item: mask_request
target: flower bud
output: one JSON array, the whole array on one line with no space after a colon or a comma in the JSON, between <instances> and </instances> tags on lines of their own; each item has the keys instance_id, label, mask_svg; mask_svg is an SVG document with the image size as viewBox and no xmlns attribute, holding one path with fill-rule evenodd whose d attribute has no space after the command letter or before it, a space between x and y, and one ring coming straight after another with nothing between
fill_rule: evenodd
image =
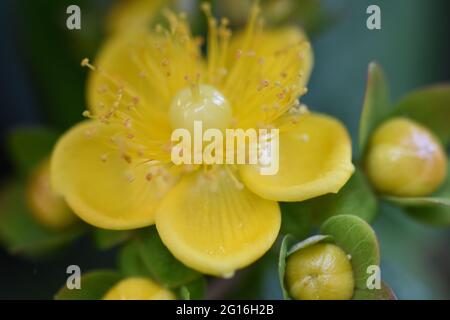
<instances>
[{"instance_id":1,"label":"flower bud","mask_svg":"<svg viewBox=\"0 0 450 320\"><path fill-rule=\"evenodd\" d=\"M155 283L151 280L147 278L133 277L122 280L115 285L107 292L103 298L103 300L174 300L175 298L174 294L170 291L162 287Z\"/></svg>"},{"instance_id":2,"label":"flower bud","mask_svg":"<svg viewBox=\"0 0 450 320\"><path fill-rule=\"evenodd\" d=\"M63 198L53 192L50 185L50 164L49 160L45 160L40 164L39 164L32 174L28 182L27 191L27 201L30 211L36 220L42 225L51 229L61 230L74 224L78 219L65 202Z\"/></svg>"},{"instance_id":3,"label":"flower bud","mask_svg":"<svg viewBox=\"0 0 450 320\"><path fill-rule=\"evenodd\" d=\"M301 249L288 257L286 264L285 281L287 289L291 297L298 300L347 300L353 298L354 282L352 267L350 262L345 252L336 245L327 243L319 243L303 249Z\"/></svg>"},{"instance_id":4,"label":"flower bud","mask_svg":"<svg viewBox=\"0 0 450 320\"><path fill-rule=\"evenodd\" d=\"M443 182L447 173L447 158L442 146L432 132L420 124L406 118L394 118L382 124L374 133L371 139L366 160L367 173L373 185L379 192L395 196L415 197L426 196L435 191Z\"/></svg>"}]
</instances>

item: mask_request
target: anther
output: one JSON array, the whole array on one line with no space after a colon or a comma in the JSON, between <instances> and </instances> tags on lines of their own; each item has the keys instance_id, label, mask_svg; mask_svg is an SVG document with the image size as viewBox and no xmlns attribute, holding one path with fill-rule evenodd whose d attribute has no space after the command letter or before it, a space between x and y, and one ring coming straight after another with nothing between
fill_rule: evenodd
<instances>
[{"instance_id":1,"label":"anther","mask_svg":"<svg viewBox=\"0 0 450 320\"><path fill-rule=\"evenodd\" d=\"M131 183L135 180L135 178L133 174L129 171L126 171L125 174L125 176L128 182Z\"/></svg>"},{"instance_id":2,"label":"anther","mask_svg":"<svg viewBox=\"0 0 450 320\"><path fill-rule=\"evenodd\" d=\"M259 85L258 84L257 90L260 91L265 88L269 86L270 83L269 80L265 79L263 81L262 79Z\"/></svg>"},{"instance_id":3,"label":"anther","mask_svg":"<svg viewBox=\"0 0 450 320\"><path fill-rule=\"evenodd\" d=\"M132 161L132 160L131 156L127 154L123 154L122 157L129 165Z\"/></svg>"},{"instance_id":4,"label":"anther","mask_svg":"<svg viewBox=\"0 0 450 320\"><path fill-rule=\"evenodd\" d=\"M91 118L92 116L90 111L86 110L84 112L83 110L82 116L87 118Z\"/></svg>"},{"instance_id":5,"label":"anther","mask_svg":"<svg viewBox=\"0 0 450 320\"><path fill-rule=\"evenodd\" d=\"M88 58L85 58L81 61L80 65L83 67L87 67L92 70L95 70L95 67L92 65L90 63Z\"/></svg>"},{"instance_id":6,"label":"anther","mask_svg":"<svg viewBox=\"0 0 450 320\"><path fill-rule=\"evenodd\" d=\"M104 164L106 162L108 158L108 154L104 153L106 154L102 154L100 157L100 159Z\"/></svg>"},{"instance_id":7,"label":"anther","mask_svg":"<svg viewBox=\"0 0 450 320\"><path fill-rule=\"evenodd\" d=\"M131 129L132 127L131 120L132 119L128 118L124 120L124 125L126 129Z\"/></svg>"}]
</instances>

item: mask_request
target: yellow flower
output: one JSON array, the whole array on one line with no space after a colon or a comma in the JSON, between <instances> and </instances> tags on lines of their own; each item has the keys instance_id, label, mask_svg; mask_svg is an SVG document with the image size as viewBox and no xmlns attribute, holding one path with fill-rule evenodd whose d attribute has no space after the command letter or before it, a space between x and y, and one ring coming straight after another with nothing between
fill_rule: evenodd
<instances>
[{"instance_id":1,"label":"yellow flower","mask_svg":"<svg viewBox=\"0 0 450 320\"><path fill-rule=\"evenodd\" d=\"M303 300L347 300L352 298L354 287L354 278L351 264L345 252L337 246L333 244L317 244L293 253L288 259L286 265L286 283L289 293L294 299Z\"/></svg>"},{"instance_id":2,"label":"yellow flower","mask_svg":"<svg viewBox=\"0 0 450 320\"><path fill-rule=\"evenodd\" d=\"M155 224L162 240L175 257L188 266L208 274L230 277L236 269L245 267L263 255L274 243L280 227L280 210L277 201L298 201L337 191L346 183L353 171L350 138L340 122L325 115L305 113L296 100L306 91L305 85L311 71L313 59L309 43L301 30L294 28L263 31L257 5L252 8L245 32L232 37L225 18L218 22L211 16L209 5L204 5L209 23L206 61L201 58L201 40L192 36L184 16L167 12L170 30L158 26L154 32L136 32L114 37L101 51L94 68L86 59L82 62L93 70L88 85L88 99L90 110L85 113L91 120L78 124L62 137L54 150L52 162L52 177L54 186L65 198L74 211L89 224L108 229L132 229ZM258 165L175 165L171 160L171 132L179 127L190 127L195 119L202 119L205 127L234 128L280 128L279 173L272 176L259 175ZM200 105L191 102L199 97Z\"/></svg>"},{"instance_id":3,"label":"yellow flower","mask_svg":"<svg viewBox=\"0 0 450 320\"><path fill-rule=\"evenodd\" d=\"M367 173L376 189L382 193L399 196L427 196L437 189L445 180L447 173L447 157L441 144L431 131L419 124L409 119L400 117L391 119L383 123L374 133L371 139L366 159Z\"/></svg>"},{"instance_id":4,"label":"yellow flower","mask_svg":"<svg viewBox=\"0 0 450 320\"><path fill-rule=\"evenodd\" d=\"M147 278L134 277L130 277L120 281L120 282L115 285L107 292L103 298L103 300L175 300L174 294L170 291L162 287L155 283L151 280Z\"/></svg>"},{"instance_id":5,"label":"yellow flower","mask_svg":"<svg viewBox=\"0 0 450 320\"><path fill-rule=\"evenodd\" d=\"M28 182L27 189L27 202L31 213L38 222L51 229L60 230L64 229L72 225L78 221L77 217L71 210L60 195L54 193L50 184L50 163L49 159L44 159L34 170Z\"/></svg>"}]
</instances>

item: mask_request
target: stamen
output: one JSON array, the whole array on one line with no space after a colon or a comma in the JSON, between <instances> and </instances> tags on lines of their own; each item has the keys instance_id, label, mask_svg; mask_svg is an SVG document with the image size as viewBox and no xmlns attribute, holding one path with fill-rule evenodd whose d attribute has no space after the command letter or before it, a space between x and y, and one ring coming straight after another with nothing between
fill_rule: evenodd
<instances>
[{"instance_id":1,"label":"stamen","mask_svg":"<svg viewBox=\"0 0 450 320\"><path fill-rule=\"evenodd\" d=\"M83 110L82 116L88 118L92 118L92 115L90 111L89 110L85 110L84 112Z\"/></svg>"},{"instance_id":2,"label":"stamen","mask_svg":"<svg viewBox=\"0 0 450 320\"><path fill-rule=\"evenodd\" d=\"M131 164L132 160L131 156L127 154L123 154L122 157L128 164Z\"/></svg>"},{"instance_id":3,"label":"stamen","mask_svg":"<svg viewBox=\"0 0 450 320\"><path fill-rule=\"evenodd\" d=\"M198 101L201 97L200 90L200 75L201 74L197 73L195 78L193 82L187 74L184 78L188 83L191 90L192 96L194 101Z\"/></svg>"},{"instance_id":4,"label":"stamen","mask_svg":"<svg viewBox=\"0 0 450 320\"><path fill-rule=\"evenodd\" d=\"M90 63L88 58L84 58L81 62L81 66L83 67L87 67L93 71L97 69L92 65Z\"/></svg>"}]
</instances>

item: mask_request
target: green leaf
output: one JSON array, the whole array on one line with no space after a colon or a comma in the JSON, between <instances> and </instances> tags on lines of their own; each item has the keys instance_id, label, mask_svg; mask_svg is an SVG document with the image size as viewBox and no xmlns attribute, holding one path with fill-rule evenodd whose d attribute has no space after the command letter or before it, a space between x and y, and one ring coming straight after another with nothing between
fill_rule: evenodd
<instances>
[{"instance_id":1,"label":"green leaf","mask_svg":"<svg viewBox=\"0 0 450 320\"><path fill-rule=\"evenodd\" d=\"M290 235L286 235L283 239L281 245L279 253L278 267L278 271L280 286L282 290L282 294L284 299L286 300L290 300L291 299L287 290L285 286L285 282L284 280L285 276L286 260L288 252L288 250L291 245L293 241L293 237Z\"/></svg>"},{"instance_id":2,"label":"green leaf","mask_svg":"<svg viewBox=\"0 0 450 320\"><path fill-rule=\"evenodd\" d=\"M80 66L81 59L85 57L93 57L100 39L103 21L102 17L107 11L104 5L97 1L77 0L76 4L82 8L82 31L69 31L65 26L66 8L75 2L70 0L42 0L38 2L34 1L21 0L16 2L18 11L22 14L19 22L22 32L24 48L23 52L34 80L34 87L42 101L42 113L46 121L60 128L67 128L82 119L81 113L86 109L85 94L85 79L88 72Z\"/></svg>"},{"instance_id":3,"label":"green leaf","mask_svg":"<svg viewBox=\"0 0 450 320\"><path fill-rule=\"evenodd\" d=\"M421 222L436 225L450 226L450 162L447 170L448 174L446 180L436 193L428 197L403 197L385 196L382 198L394 204L404 208L405 212L411 217Z\"/></svg>"},{"instance_id":4,"label":"green leaf","mask_svg":"<svg viewBox=\"0 0 450 320\"><path fill-rule=\"evenodd\" d=\"M427 206L427 207L435 205L440 206L445 206L450 207L450 198L430 197L400 197L388 196L384 196L383 198L389 201L398 205L407 207L420 206Z\"/></svg>"},{"instance_id":5,"label":"green leaf","mask_svg":"<svg viewBox=\"0 0 450 320\"><path fill-rule=\"evenodd\" d=\"M170 288L174 288L188 283L200 277L201 274L191 269L184 265L175 258L164 245L159 237L159 236L155 227L152 227L140 230L137 239L140 253L143 261L149 272L156 281Z\"/></svg>"},{"instance_id":6,"label":"green leaf","mask_svg":"<svg viewBox=\"0 0 450 320\"><path fill-rule=\"evenodd\" d=\"M374 129L390 114L390 102L388 86L382 69L377 63L373 62L369 64L367 84L359 128L359 154L363 154L369 138Z\"/></svg>"},{"instance_id":7,"label":"green leaf","mask_svg":"<svg viewBox=\"0 0 450 320\"><path fill-rule=\"evenodd\" d=\"M287 255L288 256L302 249L304 249L317 243L324 242L324 241L328 242L333 241L333 240L332 236L326 235L315 235L313 236L308 238L294 245L288 250Z\"/></svg>"},{"instance_id":8,"label":"green leaf","mask_svg":"<svg viewBox=\"0 0 450 320\"><path fill-rule=\"evenodd\" d=\"M124 245L123 245L118 254L118 265L119 269L124 276L133 277L131 276L146 277L152 277L143 260L141 255L137 241L133 239L134 240L129 241Z\"/></svg>"},{"instance_id":9,"label":"green leaf","mask_svg":"<svg viewBox=\"0 0 450 320\"><path fill-rule=\"evenodd\" d=\"M206 286L206 281L204 277L203 276L187 284L182 286L178 291L178 293L179 297L183 300L200 300L204 298L204 294Z\"/></svg>"},{"instance_id":10,"label":"green leaf","mask_svg":"<svg viewBox=\"0 0 450 320\"><path fill-rule=\"evenodd\" d=\"M349 214L357 216L365 220L369 223L373 221L377 213L378 203L377 199L361 170L358 167L350 179L337 194L329 194L305 201L296 203L281 203L282 213L282 234L293 234L297 239L303 239L309 235L311 230L314 225L319 225L329 218L336 215Z\"/></svg>"},{"instance_id":11,"label":"green leaf","mask_svg":"<svg viewBox=\"0 0 450 320\"><path fill-rule=\"evenodd\" d=\"M39 127L25 127L23 128L19 128L10 133L8 137L8 143L9 151L13 161L17 167L19 173L26 175L30 174L35 167L44 159L50 156L54 145L58 138L58 133L47 128Z\"/></svg>"},{"instance_id":12,"label":"green leaf","mask_svg":"<svg viewBox=\"0 0 450 320\"><path fill-rule=\"evenodd\" d=\"M445 146L450 143L450 127L449 123L450 119L450 84L441 84L428 87L411 92L403 98L395 105L393 113L394 116L404 116L414 120L420 123L434 132Z\"/></svg>"},{"instance_id":13,"label":"green leaf","mask_svg":"<svg viewBox=\"0 0 450 320\"><path fill-rule=\"evenodd\" d=\"M290 234L299 239L303 239L307 237L311 232L313 227L313 221L310 209L308 206L303 204L303 202L284 202L280 204L282 216L281 229L281 234Z\"/></svg>"},{"instance_id":14,"label":"green leaf","mask_svg":"<svg viewBox=\"0 0 450 320\"><path fill-rule=\"evenodd\" d=\"M95 244L98 249L103 250L107 250L112 248L127 240L131 236L132 232L130 231L120 231L110 230L95 228L92 232L92 236Z\"/></svg>"},{"instance_id":15,"label":"green leaf","mask_svg":"<svg viewBox=\"0 0 450 320\"><path fill-rule=\"evenodd\" d=\"M361 170L358 167L355 172L349 180L337 194L326 195L312 200L315 220L320 223L335 215L349 214L357 216L370 223L374 220L377 212L378 202L375 194L368 183L365 176Z\"/></svg>"},{"instance_id":16,"label":"green leaf","mask_svg":"<svg viewBox=\"0 0 450 320\"><path fill-rule=\"evenodd\" d=\"M367 268L372 265L380 265L380 255L378 242L375 233L368 223L356 216L350 215L339 215L330 218L323 224L320 230L322 234L332 236L336 244L351 256L351 262L355 279L355 287L361 289L366 288L367 278L371 275L367 273Z\"/></svg>"},{"instance_id":17,"label":"green leaf","mask_svg":"<svg viewBox=\"0 0 450 320\"><path fill-rule=\"evenodd\" d=\"M178 295L181 300L191 300L190 292L188 288L186 286L182 286L179 290Z\"/></svg>"},{"instance_id":18,"label":"green leaf","mask_svg":"<svg viewBox=\"0 0 450 320\"><path fill-rule=\"evenodd\" d=\"M31 258L43 258L53 253L64 246L69 244L85 232L85 226L81 224L74 225L68 229L60 231L50 230L42 226L34 219L26 205L25 192L25 187L23 183L14 183L7 186L2 192L0 199L0 238L2 243L10 253Z\"/></svg>"},{"instance_id":19,"label":"green leaf","mask_svg":"<svg viewBox=\"0 0 450 320\"><path fill-rule=\"evenodd\" d=\"M55 300L100 300L107 292L111 288L119 281L123 278L119 273L109 270L95 270L87 273L81 276L81 289L68 289L66 285L61 288L55 296Z\"/></svg>"},{"instance_id":20,"label":"green leaf","mask_svg":"<svg viewBox=\"0 0 450 320\"><path fill-rule=\"evenodd\" d=\"M316 34L333 25L338 19L336 12L332 12L324 5L323 1L317 0L304 0L300 1L278 0L265 0L261 3L263 11L264 17L270 25L293 24L299 24L306 30L308 35ZM235 7L240 8L237 4Z\"/></svg>"},{"instance_id":21,"label":"green leaf","mask_svg":"<svg viewBox=\"0 0 450 320\"><path fill-rule=\"evenodd\" d=\"M445 206L439 205L440 206L420 207L411 207L406 209L407 214L411 217L421 222L437 226L450 226L450 210L449 206Z\"/></svg>"},{"instance_id":22,"label":"green leaf","mask_svg":"<svg viewBox=\"0 0 450 320\"><path fill-rule=\"evenodd\" d=\"M353 296L352 300L397 300L397 298L392 290L385 282L381 282L381 288L379 289L356 289Z\"/></svg>"}]
</instances>

